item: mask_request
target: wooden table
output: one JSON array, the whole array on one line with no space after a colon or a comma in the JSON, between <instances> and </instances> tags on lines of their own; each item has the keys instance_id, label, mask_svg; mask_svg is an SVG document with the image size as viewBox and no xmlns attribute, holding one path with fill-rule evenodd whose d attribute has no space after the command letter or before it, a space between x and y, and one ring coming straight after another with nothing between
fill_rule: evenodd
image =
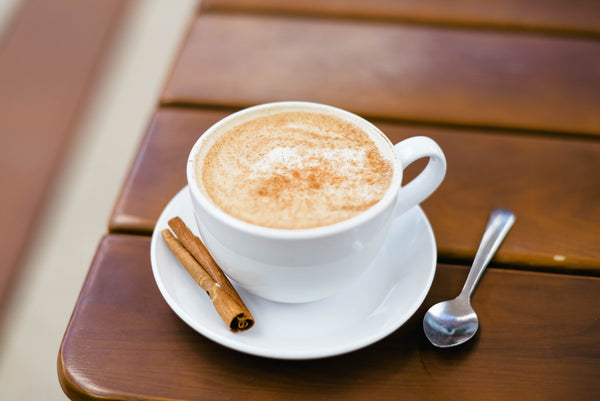
<instances>
[{"instance_id":1,"label":"wooden table","mask_svg":"<svg viewBox=\"0 0 600 401\"><path fill-rule=\"evenodd\" d=\"M115 207L61 345L57 371L65 393L72 399L161 400L469 399L590 400L600 398L600 90L600 9L597 2L532 2L495 0L482 8L464 0L451 5L404 1L292 2L272 0L204 0L166 85L159 104ZM239 108L275 100L311 100L345 108L373 121L395 142L417 134L435 138L448 157L448 175L439 190L422 205L435 233L439 261L433 285L421 308L398 330L367 348L337 357L304 361L284 361L251 356L225 348L192 330L166 305L154 281L150 263L150 234L165 204L185 185L185 161L191 145L208 126ZM455 349L437 350L425 340L420 324L425 310L437 301L455 296L461 287L492 208L510 207L518 220L481 282L472 302L482 322L475 340Z\"/></svg>"}]
</instances>

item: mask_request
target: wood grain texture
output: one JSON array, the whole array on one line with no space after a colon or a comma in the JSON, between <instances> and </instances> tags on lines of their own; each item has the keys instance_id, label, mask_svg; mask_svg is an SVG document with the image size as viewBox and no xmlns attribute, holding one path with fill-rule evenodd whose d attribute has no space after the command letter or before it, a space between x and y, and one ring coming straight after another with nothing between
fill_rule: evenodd
<instances>
[{"instance_id":1,"label":"wood grain texture","mask_svg":"<svg viewBox=\"0 0 600 401\"><path fill-rule=\"evenodd\" d=\"M497 207L511 208L517 217L517 222L493 262L511 267L600 275L600 141L516 135L501 131L459 130L373 121L395 143L415 135L429 136L439 143L447 156L448 168L446 178L436 193L422 204L433 227L441 260L468 263L473 259L490 211ZM228 115L231 111L163 109L157 112L145 137L142 147L123 187L110 220L110 231L150 234L158 217L168 201L186 184L185 165L191 147L200 135L215 122ZM407 170L407 179L414 175L423 163L418 163Z\"/></svg>"},{"instance_id":2,"label":"wood grain texture","mask_svg":"<svg viewBox=\"0 0 600 401\"><path fill-rule=\"evenodd\" d=\"M129 2L120 0L71 2L40 0L27 0L22 6L0 42L0 186L3 190L0 208L0 307L3 302L17 273L29 239L61 163L71 141L77 120L89 96L111 38Z\"/></svg>"},{"instance_id":3,"label":"wood grain texture","mask_svg":"<svg viewBox=\"0 0 600 401\"><path fill-rule=\"evenodd\" d=\"M596 135L600 135L600 42L595 40L488 32L386 23L277 16L226 14L201 14L194 25L162 96L163 104L219 105L237 107L278 100L308 100L337 105L367 116L461 125L502 127Z\"/></svg>"},{"instance_id":4,"label":"wood grain texture","mask_svg":"<svg viewBox=\"0 0 600 401\"><path fill-rule=\"evenodd\" d=\"M600 395L600 354L596 343L600 333L600 278L488 269L472 301L481 321L480 333L469 343L456 349L438 350L429 344L422 333L421 322L426 307L457 294L466 276L467 267L440 265L430 292L421 308L406 324L389 336L369 347L343 356L314 361L281 361L249 356L224 348L190 329L169 308L161 296L153 279L149 258L150 238L135 236L109 235L101 242L61 345L58 361L59 379L67 395L74 400L111 399L180 400L221 400L242 399L265 400L358 400L439 399L498 400L527 398L533 400L596 400Z\"/></svg>"},{"instance_id":5,"label":"wood grain texture","mask_svg":"<svg viewBox=\"0 0 600 401\"><path fill-rule=\"evenodd\" d=\"M484 28L553 32L564 34L600 35L600 3L593 0L566 1L560 0L498 0L482 2L467 0L448 1L440 0L421 1L415 0L309 0L292 2L285 0L204 0L201 7L205 11L223 11L304 14L333 17L406 21L417 23L440 24Z\"/></svg>"}]
</instances>

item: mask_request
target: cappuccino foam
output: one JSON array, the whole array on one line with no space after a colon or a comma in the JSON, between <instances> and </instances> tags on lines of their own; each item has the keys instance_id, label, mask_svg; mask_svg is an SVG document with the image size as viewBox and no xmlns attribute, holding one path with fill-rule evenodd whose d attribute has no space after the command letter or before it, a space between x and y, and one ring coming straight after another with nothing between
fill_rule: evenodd
<instances>
[{"instance_id":1,"label":"cappuccino foam","mask_svg":"<svg viewBox=\"0 0 600 401\"><path fill-rule=\"evenodd\" d=\"M214 142L204 156L196 159L196 170L200 188L211 199L214 204L233 217L260 226L284 229L301 229L329 225L351 218L371 207L383 197L392 180L393 170L391 156L385 157L369 134L354 124L333 115L301 111L287 111L268 115L262 115L225 130Z\"/></svg>"}]
</instances>

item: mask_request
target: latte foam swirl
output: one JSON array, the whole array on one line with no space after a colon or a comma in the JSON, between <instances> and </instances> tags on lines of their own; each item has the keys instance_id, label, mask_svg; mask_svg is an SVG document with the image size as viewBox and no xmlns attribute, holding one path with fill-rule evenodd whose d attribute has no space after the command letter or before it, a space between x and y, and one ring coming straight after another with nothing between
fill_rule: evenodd
<instances>
[{"instance_id":1,"label":"latte foam swirl","mask_svg":"<svg viewBox=\"0 0 600 401\"><path fill-rule=\"evenodd\" d=\"M369 134L355 125L335 116L310 112L283 112L258 117L227 130L216 141L206 155L204 162L197 164L197 176L201 178L201 186L215 204L231 216L250 223L271 228L298 229L330 225L350 218L369 208L381 199L391 183L393 172L391 160L384 157Z\"/></svg>"}]
</instances>

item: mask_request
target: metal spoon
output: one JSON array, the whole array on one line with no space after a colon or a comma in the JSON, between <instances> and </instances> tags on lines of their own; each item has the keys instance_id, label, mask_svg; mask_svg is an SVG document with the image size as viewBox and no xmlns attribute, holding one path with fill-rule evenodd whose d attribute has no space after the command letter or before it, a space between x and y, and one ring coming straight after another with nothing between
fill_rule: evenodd
<instances>
[{"instance_id":1,"label":"metal spoon","mask_svg":"<svg viewBox=\"0 0 600 401\"><path fill-rule=\"evenodd\" d=\"M470 303L470 299L475 287L489 262L515 221L515 216L511 211L504 209L497 209L492 212L469 274L461 292L456 298L433 305L426 313L423 322L425 335L434 346L445 348L461 344L473 337L478 329L478 318Z\"/></svg>"}]
</instances>

